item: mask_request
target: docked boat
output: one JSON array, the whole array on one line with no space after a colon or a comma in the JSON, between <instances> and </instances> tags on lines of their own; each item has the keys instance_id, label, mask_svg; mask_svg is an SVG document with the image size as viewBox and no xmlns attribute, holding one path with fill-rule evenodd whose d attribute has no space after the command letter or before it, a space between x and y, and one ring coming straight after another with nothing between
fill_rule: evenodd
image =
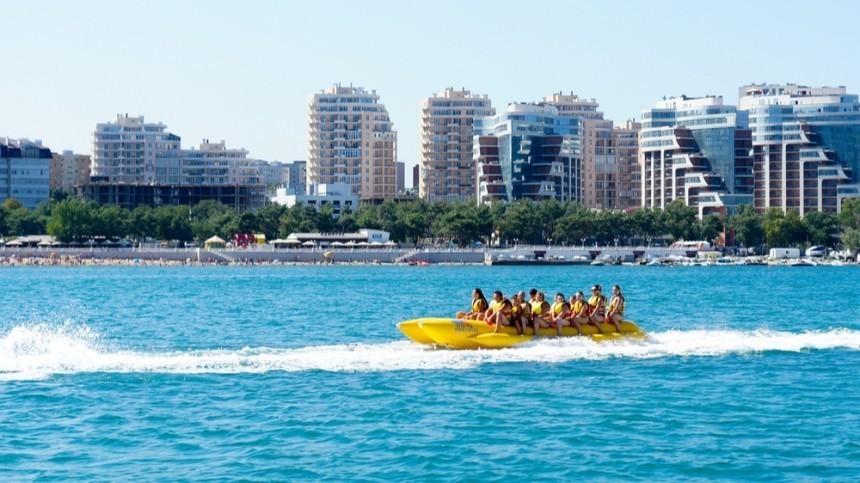
<instances>
[{"instance_id":1,"label":"docked boat","mask_svg":"<svg viewBox=\"0 0 860 483\"><path fill-rule=\"evenodd\" d=\"M525 335L517 335L515 327L503 326L495 333L495 326L484 321L443 318L422 318L402 322L396 325L409 339L417 343L458 349L506 348L532 341L535 337L529 329ZM630 321L623 321L621 325L621 333L616 332L613 324L601 324L602 334L592 325L583 325L582 335L597 341L603 341L624 338L642 338L646 336L637 325ZM557 331L554 327L549 329L539 329L537 337L557 337ZM563 327L562 337L572 337L580 335L575 327Z\"/></svg>"}]
</instances>

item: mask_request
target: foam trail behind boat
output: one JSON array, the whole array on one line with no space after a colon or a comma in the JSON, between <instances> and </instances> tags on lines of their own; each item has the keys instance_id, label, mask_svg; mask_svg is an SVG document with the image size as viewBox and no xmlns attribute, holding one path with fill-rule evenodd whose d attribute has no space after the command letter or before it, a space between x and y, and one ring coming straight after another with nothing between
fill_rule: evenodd
<instances>
[{"instance_id":1,"label":"foam trail behind boat","mask_svg":"<svg viewBox=\"0 0 860 483\"><path fill-rule=\"evenodd\" d=\"M797 333L770 331L698 330L650 333L648 340L623 340L599 344L583 338L544 339L511 349L459 351L433 350L405 341L369 344L338 344L289 349L267 347L164 352L150 352L118 349L102 341L98 335L84 326L75 328L37 324L16 326L0 337L0 380L23 380L40 379L59 374L106 373L220 374L311 371L354 372L373 371L467 369L483 364L518 362L560 363L578 360L599 360L617 358L706 357L774 351L800 352L810 350L860 350L860 331L841 329Z\"/></svg>"}]
</instances>

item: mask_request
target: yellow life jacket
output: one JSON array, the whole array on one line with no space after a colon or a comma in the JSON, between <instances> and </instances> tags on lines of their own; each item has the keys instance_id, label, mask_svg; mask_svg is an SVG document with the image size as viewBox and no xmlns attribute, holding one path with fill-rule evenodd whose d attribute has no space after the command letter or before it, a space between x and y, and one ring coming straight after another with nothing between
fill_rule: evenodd
<instances>
[{"instance_id":1,"label":"yellow life jacket","mask_svg":"<svg viewBox=\"0 0 860 483\"><path fill-rule=\"evenodd\" d=\"M585 302L582 300L576 300L573 305L573 309L572 312L574 316L579 316L582 311L584 306L585 306Z\"/></svg>"},{"instance_id":2,"label":"yellow life jacket","mask_svg":"<svg viewBox=\"0 0 860 483\"><path fill-rule=\"evenodd\" d=\"M559 303L557 302L553 304L552 309L552 313L557 316L563 314L563 309L564 303Z\"/></svg>"},{"instance_id":3,"label":"yellow life jacket","mask_svg":"<svg viewBox=\"0 0 860 483\"><path fill-rule=\"evenodd\" d=\"M543 303L545 302L532 301L534 302L530 302L531 306L531 311L533 316L538 316L542 315Z\"/></svg>"},{"instance_id":4,"label":"yellow life jacket","mask_svg":"<svg viewBox=\"0 0 860 483\"><path fill-rule=\"evenodd\" d=\"M475 312L481 312L485 310L486 306L486 302L484 299L478 298L473 301L472 306L472 311Z\"/></svg>"},{"instance_id":5,"label":"yellow life jacket","mask_svg":"<svg viewBox=\"0 0 860 483\"><path fill-rule=\"evenodd\" d=\"M590 307L590 315L605 315L606 307L606 297L602 295L598 296L594 295L589 299L588 303Z\"/></svg>"},{"instance_id":6,"label":"yellow life jacket","mask_svg":"<svg viewBox=\"0 0 860 483\"><path fill-rule=\"evenodd\" d=\"M623 316L626 304L626 301L621 297L612 296L608 310L611 311L617 306L619 306L615 313Z\"/></svg>"},{"instance_id":7,"label":"yellow life jacket","mask_svg":"<svg viewBox=\"0 0 860 483\"><path fill-rule=\"evenodd\" d=\"M510 303L507 298L497 302L495 300L491 303L491 307L494 313L498 312L502 312L506 317L511 318L511 309L504 310L505 305Z\"/></svg>"}]
</instances>

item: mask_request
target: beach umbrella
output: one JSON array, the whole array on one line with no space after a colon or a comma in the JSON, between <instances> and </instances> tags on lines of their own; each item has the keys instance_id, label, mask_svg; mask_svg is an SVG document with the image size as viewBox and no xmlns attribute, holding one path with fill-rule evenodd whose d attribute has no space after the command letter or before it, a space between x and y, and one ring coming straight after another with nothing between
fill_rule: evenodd
<instances>
[{"instance_id":1,"label":"beach umbrella","mask_svg":"<svg viewBox=\"0 0 860 483\"><path fill-rule=\"evenodd\" d=\"M295 245L301 244L301 242L300 241L296 239L292 239L288 238L285 242L288 244Z\"/></svg>"},{"instance_id":2,"label":"beach umbrella","mask_svg":"<svg viewBox=\"0 0 860 483\"><path fill-rule=\"evenodd\" d=\"M335 241L330 244L331 247L341 247L345 244L339 241Z\"/></svg>"},{"instance_id":3,"label":"beach umbrella","mask_svg":"<svg viewBox=\"0 0 860 483\"><path fill-rule=\"evenodd\" d=\"M307 241L303 243L300 244L303 246L315 246L315 243L312 241Z\"/></svg>"}]
</instances>

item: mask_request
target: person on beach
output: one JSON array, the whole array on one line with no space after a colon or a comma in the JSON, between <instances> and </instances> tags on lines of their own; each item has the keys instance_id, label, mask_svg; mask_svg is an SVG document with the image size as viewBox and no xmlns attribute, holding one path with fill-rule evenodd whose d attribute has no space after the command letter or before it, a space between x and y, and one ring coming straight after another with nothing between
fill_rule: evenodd
<instances>
[{"instance_id":1,"label":"person on beach","mask_svg":"<svg viewBox=\"0 0 860 483\"><path fill-rule=\"evenodd\" d=\"M535 300L530 303L531 307L531 314L532 326L534 335L537 335L539 328L550 328L550 318L551 316L549 303L545 299L545 294L541 291L536 291Z\"/></svg>"},{"instance_id":2,"label":"person on beach","mask_svg":"<svg viewBox=\"0 0 860 483\"><path fill-rule=\"evenodd\" d=\"M488 303L480 288L475 288L472 293L473 298L471 305L471 310L467 312L465 311L461 311L456 314L457 318L463 320L483 320L485 314L488 308Z\"/></svg>"},{"instance_id":3,"label":"person on beach","mask_svg":"<svg viewBox=\"0 0 860 483\"><path fill-rule=\"evenodd\" d=\"M577 291L575 295L572 295L569 302L571 310L571 321L578 331L580 336L583 335L582 330L582 325L589 323L588 313L589 313L588 305L584 299L584 293L581 291Z\"/></svg>"},{"instance_id":4,"label":"person on beach","mask_svg":"<svg viewBox=\"0 0 860 483\"><path fill-rule=\"evenodd\" d=\"M615 325L618 333L621 333L621 328L620 324L623 320L623 318L626 302L619 285L615 285L612 287L613 295L610 300L605 320Z\"/></svg>"},{"instance_id":5,"label":"person on beach","mask_svg":"<svg viewBox=\"0 0 860 483\"><path fill-rule=\"evenodd\" d=\"M570 315L570 306L562 293L557 293L554 304L552 305L551 312L551 324L556 327L558 336L562 336L562 330L564 326L571 326Z\"/></svg>"},{"instance_id":6,"label":"person on beach","mask_svg":"<svg viewBox=\"0 0 860 483\"><path fill-rule=\"evenodd\" d=\"M592 287L592 297L588 300L589 310L589 322L597 327L599 332L603 333L601 325L605 320L606 306L606 297L602 295L602 288L598 283Z\"/></svg>"},{"instance_id":7,"label":"person on beach","mask_svg":"<svg viewBox=\"0 0 860 483\"><path fill-rule=\"evenodd\" d=\"M504 297L501 291L496 290L493 295L493 300L490 305L485 314L485 320L490 324L495 324L494 332L498 332L501 325L509 326L512 324L511 319L512 315L511 310L512 306L511 301Z\"/></svg>"}]
</instances>

